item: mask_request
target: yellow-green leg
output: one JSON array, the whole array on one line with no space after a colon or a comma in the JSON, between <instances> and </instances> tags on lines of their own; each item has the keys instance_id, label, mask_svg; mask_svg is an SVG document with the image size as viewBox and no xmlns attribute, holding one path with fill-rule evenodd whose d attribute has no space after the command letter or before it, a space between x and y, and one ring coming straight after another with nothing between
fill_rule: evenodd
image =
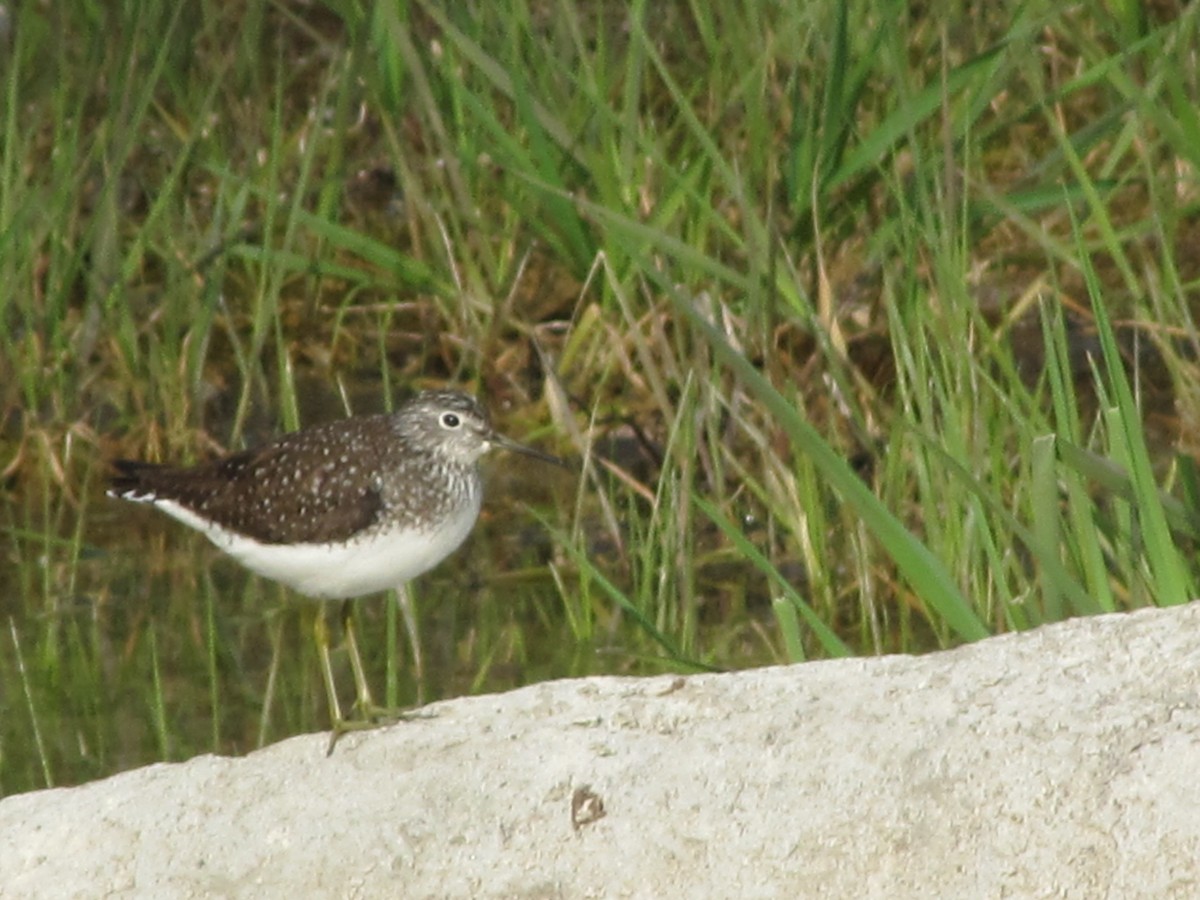
<instances>
[{"instance_id":1,"label":"yellow-green leg","mask_svg":"<svg viewBox=\"0 0 1200 900\"><path fill-rule=\"evenodd\" d=\"M359 716L368 717L370 709L374 706L357 642L354 621L353 606L351 601L342 601L339 611L344 640L346 644L356 688L356 699L353 709Z\"/></svg>"},{"instance_id":2,"label":"yellow-green leg","mask_svg":"<svg viewBox=\"0 0 1200 900\"><path fill-rule=\"evenodd\" d=\"M327 755L331 754L341 736L347 732L372 729L384 724L389 724L409 717L408 711L398 709L391 709L376 705L373 700L358 647L354 622L352 601L343 601L340 608L343 630L356 686L357 697L353 710L355 718L347 719L342 716L335 692L329 659L327 627L323 629L325 644L322 655L322 664L326 680L326 687L330 697L330 708L333 719L330 741L327 750ZM325 621L322 613L320 621Z\"/></svg>"},{"instance_id":3,"label":"yellow-green leg","mask_svg":"<svg viewBox=\"0 0 1200 900\"><path fill-rule=\"evenodd\" d=\"M329 713L335 728L338 722L343 720L332 671L330 656L330 643L325 603L321 603L318 608L314 623L314 637L322 671L322 675L327 695Z\"/></svg>"},{"instance_id":4,"label":"yellow-green leg","mask_svg":"<svg viewBox=\"0 0 1200 900\"><path fill-rule=\"evenodd\" d=\"M341 608L342 625L356 687L357 696L354 709L358 717L368 722L388 714L388 710L375 704L367 681L357 642L354 618L354 607L352 601L344 601Z\"/></svg>"},{"instance_id":5,"label":"yellow-green leg","mask_svg":"<svg viewBox=\"0 0 1200 900\"><path fill-rule=\"evenodd\" d=\"M420 638L417 628L417 622L411 596L406 584L397 588L397 595L408 638L413 661L414 676L416 683L416 701L418 706L424 705L424 693L425 675L423 657Z\"/></svg>"}]
</instances>

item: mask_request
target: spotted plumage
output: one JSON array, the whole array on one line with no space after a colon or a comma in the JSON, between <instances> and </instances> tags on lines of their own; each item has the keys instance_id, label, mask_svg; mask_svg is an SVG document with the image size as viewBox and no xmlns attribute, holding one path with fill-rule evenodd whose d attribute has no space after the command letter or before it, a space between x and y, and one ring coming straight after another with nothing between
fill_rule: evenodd
<instances>
[{"instance_id":1,"label":"spotted plumage","mask_svg":"<svg viewBox=\"0 0 1200 900\"><path fill-rule=\"evenodd\" d=\"M287 434L267 444L186 469L131 461L117 461L109 495L152 505L199 531L250 569L316 598L344 598L396 587L436 565L464 541L481 511L482 487L477 460L495 445L554 462L558 460L505 438L493 429L485 411L474 398L452 391L430 391L419 394L392 414L352 418Z\"/></svg>"}]
</instances>

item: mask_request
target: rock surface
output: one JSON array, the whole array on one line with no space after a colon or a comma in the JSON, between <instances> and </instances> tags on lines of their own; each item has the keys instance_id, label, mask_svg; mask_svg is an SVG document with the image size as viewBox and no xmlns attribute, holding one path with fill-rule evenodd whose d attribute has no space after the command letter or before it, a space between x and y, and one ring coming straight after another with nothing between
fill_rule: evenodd
<instances>
[{"instance_id":1,"label":"rock surface","mask_svg":"<svg viewBox=\"0 0 1200 900\"><path fill-rule=\"evenodd\" d=\"M822 662L720 675L636 679L596 678L541 684L507 694L439 702L434 716L346 737L329 759L323 734L294 738L239 759L209 757L140 769L80 787L23 794L0 801L0 895L11 897L822 897L1200 897L1200 603L1186 607L1084 619L932 655Z\"/></svg>"}]
</instances>

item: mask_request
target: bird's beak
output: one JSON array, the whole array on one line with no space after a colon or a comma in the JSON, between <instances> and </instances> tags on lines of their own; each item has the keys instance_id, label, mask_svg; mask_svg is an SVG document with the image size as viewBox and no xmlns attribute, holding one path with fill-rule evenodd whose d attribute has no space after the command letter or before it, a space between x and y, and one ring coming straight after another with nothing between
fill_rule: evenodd
<instances>
[{"instance_id":1,"label":"bird's beak","mask_svg":"<svg viewBox=\"0 0 1200 900\"><path fill-rule=\"evenodd\" d=\"M496 446L510 451L520 453L535 459L567 469L571 469L570 465L562 459L517 442L493 430L488 436L488 440Z\"/></svg>"}]
</instances>

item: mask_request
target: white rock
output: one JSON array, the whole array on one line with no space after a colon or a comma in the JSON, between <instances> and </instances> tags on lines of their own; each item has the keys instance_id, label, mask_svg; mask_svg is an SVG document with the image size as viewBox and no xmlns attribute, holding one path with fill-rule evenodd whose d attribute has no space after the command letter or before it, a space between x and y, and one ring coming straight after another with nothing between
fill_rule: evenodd
<instances>
[{"instance_id":1,"label":"white rock","mask_svg":"<svg viewBox=\"0 0 1200 900\"><path fill-rule=\"evenodd\" d=\"M17 897L779 897L1196 897L1200 887L1200 603L1186 607L1084 619L933 655L823 662L721 675L640 679L594 678L542 684L507 694L437 703L436 716L344 738L329 759L323 734L295 738L239 759L207 757L132 771L93 784L14 796L0 801L0 896Z\"/></svg>"}]
</instances>

